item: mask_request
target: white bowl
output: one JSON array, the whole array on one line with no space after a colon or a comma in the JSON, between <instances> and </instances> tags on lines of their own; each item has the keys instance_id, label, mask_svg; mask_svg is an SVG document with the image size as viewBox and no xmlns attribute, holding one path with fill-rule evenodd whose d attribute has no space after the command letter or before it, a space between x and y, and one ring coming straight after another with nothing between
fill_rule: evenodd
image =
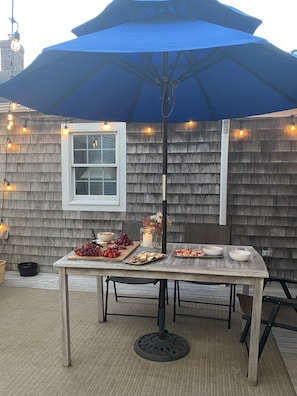
<instances>
[{"instance_id":1,"label":"white bowl","mask_svg":"<svg viewBox=\"0 0 297 396\"><path fill-rule=\"evenodd\" d=\"M112 232L101 232L97 233L97 240L103 242L107 242L107 243L111 242L114 238L115 234Z\"/></svg>"},{"instance_id":2,"label":"white bowl","mask_svg":"<svg viewBox=\"0 0 297 396\"><path fill-rule=\"evenodd\" d=\"M229 253L230 256L233 260L238 261L246 261L250 258L251 254L251 252L243 250L236 249L234 250L230 250Z\"/></svg>"},{"instance_id":3,"label":"white bowl","mask_svg":"<svg viewBox=\"0 0 297 396\"><path fill-rule=\"evenodd\" d=\"M211 256L218 256L222 255L223 251L223 248L219 246L209 245L201 248L206 255Z\"/></svg>"}]
</instances>

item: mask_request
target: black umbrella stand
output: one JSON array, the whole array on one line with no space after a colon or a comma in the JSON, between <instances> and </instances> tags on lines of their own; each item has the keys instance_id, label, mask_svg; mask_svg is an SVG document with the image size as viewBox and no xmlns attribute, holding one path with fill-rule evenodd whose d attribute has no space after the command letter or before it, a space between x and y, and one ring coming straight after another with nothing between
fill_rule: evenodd
<instances>
[{"instance_id":1,"label":"black umbrella stand","mask_svg":"<svg viewBox=\"0 0 297 396\"><path fill-rule=\"evenodd\" d=\"M135 352L140 356L148 360L162 362L167 362L180 359L187 355L190 349L187 341L182 337L168 332L165 328L165 296L167 279L160 279L160 286L159 311L159 332L148 333L142 336L135 341L134 348ZM167 234L167 143L168 121L168 117L163 114L168 115L168 100L163 101L162 107L163 115L162 128L163 140L163 165L162 188L162 225L163 229L162 240L162 253L166 254ZM169 85L166 80L163 97L169 98L169 92L168 87ZM168 64L164 53L164 65ZM164 70L164 76L168 75L167 70Z\"/></svg>"}]
</instances>

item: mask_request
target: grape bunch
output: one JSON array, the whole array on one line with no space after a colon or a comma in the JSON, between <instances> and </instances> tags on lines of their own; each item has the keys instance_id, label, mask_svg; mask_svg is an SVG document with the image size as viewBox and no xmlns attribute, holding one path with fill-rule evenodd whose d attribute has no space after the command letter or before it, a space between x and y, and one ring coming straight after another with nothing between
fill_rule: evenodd
<instances>
[{"instance_id":1,"label":"grape bunch","mask_svg":"<svg viewBox=\"0 0 297 396\"><path fill-rule=\"evenodd\" d=\"M100 256L102 257L115 258L119 256L120 256L121 252L117 246L113 245L114 246L110 246L100 252Z\"/></svg>"},{"instance_id":2,"label":"grape bunch","mask_svg":"<svg viewBox=\"0 0 297 396\"><path fill-rule=\"evenodd\" d=\"M133 241L129 239L128 234L124 233L121 233L117 240L115 242L116 245L120 246L124 246L133 245Z\"/></svg>"},{"instance_id":3,"label":"grape bunch","mask_svg":"<svg viewBox=\"0 0 297 396\"><path fill-rule=\"evenodd\" d=\"M87 242L87 243L79 247L75 247L74 250L75 253L80 256L100 256L100 251L101 251L100 247L96 245L91 242Z\"/></svg>"}]
</instances>

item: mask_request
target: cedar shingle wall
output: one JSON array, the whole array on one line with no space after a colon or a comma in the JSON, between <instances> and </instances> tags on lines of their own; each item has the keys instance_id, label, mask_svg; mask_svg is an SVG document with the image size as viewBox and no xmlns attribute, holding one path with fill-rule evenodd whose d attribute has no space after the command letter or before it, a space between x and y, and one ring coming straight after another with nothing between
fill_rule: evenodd
<instances>
[{"instance_id":1,"label":"cedar shingle wall","mask_svg":"<svg viewBox=\"0 0 297 396\"><path fill-rule=\"evenodd\" d=\"M146 216L161 210L162 138L159 125L152 125L156 132L149 136L142 133L143 125L130 123L127 127L127 213L61 211L61 163L60 140L60 118L31 113L18 115L19 124L8 134L15 146L7 156L6 177L16 187L14 191L5 194L3 204L3 220L10 225L10 238L1 245L2 257L7 260L8 269L16 270L18 262L33 261L40 263L41 271L51 272L53 262L68 252L75 246L83 243L91 238L91 229L121 231L121 220L141 220ZM231 122L228 186L228 223L232 225L232 244L252 245L260 251L263 247L273 248L273 257L267 262L273 273L281 270L283 274L297 277L296 268L297 251L296 240L297 206L297 143L296 136L284 132L288 119L254 119L245 121L244 126L249 132L248 136L240 139L235 136L236 121ZM200 123L189 130L183 125L169 125L168 137L168 212L172 221L168 236L168 241L183 241L184 223L218 223L219 215L220 152L221 122ZM0 148L0 169L3 179L5 170L5 153L6 131L4 120L1 125ZM20 132L21 120L29 117L29 133Z\"/></svg>"},{"instance_id":2,"label":"cedar shingle wall","mask_svg":"<svg viewBox=\"0 0 297 396\"><path fill-rule=\"evenodd\" d=\"M290 133L287 126L290 120L286 119L260 119L246 121L244 125L249 130L249 135L241 141L231 136L229 160L228 207L229 222L232 226L232 243L251 245L260 251L265 247L272 249L273 256L266 260L271 273L297 277L297 161L296 151L297 147L297 135Z\"/></svg>"}]
</instances>

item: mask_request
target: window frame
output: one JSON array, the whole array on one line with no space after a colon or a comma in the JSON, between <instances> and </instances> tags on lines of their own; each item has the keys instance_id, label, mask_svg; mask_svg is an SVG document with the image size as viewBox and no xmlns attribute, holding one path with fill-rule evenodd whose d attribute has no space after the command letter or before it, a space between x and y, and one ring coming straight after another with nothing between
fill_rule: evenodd
<instances>
[{"instance_id":1,"label":"window frame","mask_svg":"<svg viewBox=\"0 0 297 396\"><path fill-rule=\"evenodd\" d=\"M64 125L61 124L61 148L62 180L62 204L63 210L90 211L99 211L122 212L126 211L126 123L113 122L111 123L96 122L92 123L73 123L67 124L67 134L64 133ZM73 135L89 134L90 135L99 134L115 134L116 160L115 162L117 170L117 195L98 196L94 195L77 196L75 193L75 178L74 171L75 167L74 160Z\"/></svg>"}]
</instances>

